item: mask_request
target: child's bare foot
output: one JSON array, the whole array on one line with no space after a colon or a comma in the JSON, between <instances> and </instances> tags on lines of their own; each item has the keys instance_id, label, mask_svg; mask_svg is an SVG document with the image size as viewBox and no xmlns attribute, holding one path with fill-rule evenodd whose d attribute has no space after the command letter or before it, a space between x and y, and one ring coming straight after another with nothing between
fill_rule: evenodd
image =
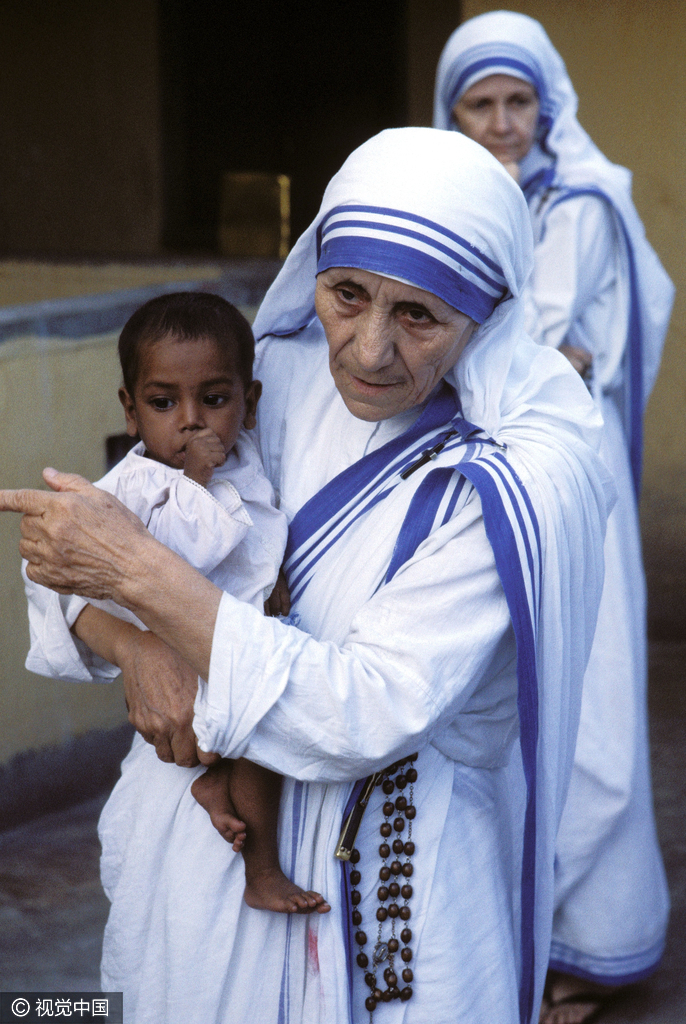
<instances>
[{"instance_id":1,"label":"child's bare foot","mask_svg":"<svg viewBox=\"0 0 686 1024\"><path fill-rule=\"evenodd\" d=\"M228 780L231 770L231 761L222 760L211 766L205 773L193 781L191 788L192 794L199 804L208 812L213 825L226 841L231 843L234 852L240 852L246 840L246 824L236 816L229 794Z\"/></svg>"},{"instance_id":2,"label":"child's bare foot","mask_svg":"<svg viewBox=\"0 0 686 1024\"><path fill-rule=\"evenodd\" d=\"M253 908L285 913L307 914L315 912L326 913L330 911L330 906L319 893L312 891L305 891L288 879L278 867L252 875L246 862L246 883L244 898L247 904Z\"/></svg>"}]
</instances>

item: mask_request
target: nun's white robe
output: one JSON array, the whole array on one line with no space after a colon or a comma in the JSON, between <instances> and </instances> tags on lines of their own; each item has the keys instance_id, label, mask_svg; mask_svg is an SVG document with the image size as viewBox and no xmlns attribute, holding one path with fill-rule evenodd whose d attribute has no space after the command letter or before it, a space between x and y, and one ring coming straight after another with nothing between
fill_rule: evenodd
<instances>
[{"instance_id":1,"label":"nun's white robe","mask_svg":"<svg viewBox=\"0 0 686 1024\"><path fill-rule=\"evenodd\" d=\"M624 409L626 378L625 356L629 301L625 247L611 206L598 196L575 196L547 210L557 193L553 190L542 204L539 193L530 198L535 247L534 268L527 295L527 329L537 342L556 348L564 342L584 348L594 355L589 387L605 421L601 453L613 477L619 497L608 521L604 550L605 580L594 642L584 680L580 726L570 790L560 829L556 873L556 902L551 959L554 966L572 969L609 983L634 980L651 971L663 954L670 901L655 828L651 791L647 712L646 593L637 505L629 458Z\"/></svg>"}]
</instances>

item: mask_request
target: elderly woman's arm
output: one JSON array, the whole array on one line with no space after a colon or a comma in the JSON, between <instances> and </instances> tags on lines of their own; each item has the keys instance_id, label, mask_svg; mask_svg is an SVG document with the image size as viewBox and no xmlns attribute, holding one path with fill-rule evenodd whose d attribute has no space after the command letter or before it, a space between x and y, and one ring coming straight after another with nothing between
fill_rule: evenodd
<instances>
[{"instance_id":1,"label":"elderly woman's arm","mask_svg":"<svg viewBox=\"0 0 686 1024\"><path fill-rule=\"evenodd\" d=\"M466 721L479 724L481 699L491 715L494 700L502 702L502 735L508 735L515 716L513 674L514 642L508 629L509 615L482 522L479 501L471 502L463 514L441 531L447 539L439 557L415 560L361 609L349 633L339 644L321 641L259 613L247 605L224 595L221 619L213 639L221 592L152 538L132 515L110 497L80 480L60 475L53 483L69 489L55 495L38 492L0 495L0 507L29 512L23 527L22 552L29 562L28 576L47 586L96 598L111 598L128 608L190 663L194 671L210 681L200 696L194 728L204 749L234 757L243 755L299 778L354 778L445 733L467 701L475 711ZM76 623L77 634L98 653L122 663L126 675L140 656L144 699L159 711L161 724L149 733L159 751L170 751L179 759L169 708L174 696L164 675L157 694L149 671L155 655L146 647L160 642L148 634L127 634L87 608ZM190 707L197 682L181 688L180 706ZM498 695L491 692L474 702L474 692L483 688L484 679L494 681Z\"/></svg>"},{"instance_id":2,"label":"elderly woman's arm","mask_svg":"<svg viewBox=\"0 0 686 1024\"><path fill-rule=\"evenodd\" d=\"M20 551L28 563L26 573L31 580L60 593L72 593L101 600L110 599L134 612L158 637L173 647L202 677L208 673L214 623L222 592L177 555L153 538L136 516L114 497L75 475L46 470L45 479L56 493L29 490L0 493L0 509L23 512ZM103 636L102 644L114 644L115 634L110 638ZM93 630L89 630L90 639L95 640Z\"/></svg>"},{"instance_id":3,"label":"elderly woman's arm","mask_svg":"<svg viewBox=\"0 0 686 1024\"><path fill-rule=\"evenodd\" d=\"M111 599L134 612L153 632L146 633L89 605L81 612L72 630L94 653L122 669L131 722L156 747L159 757L182 764L197 764L191 721L198 674L207 675L215 620L222 592L175 554L154 539L138 519L115 498L76 476L47 470L44 478L57 493L38 491L0 492L0 510L23 511L21 553L27 560L26 575L33 581L61 593L73 593L96 599Z\"/></svg>"}]
</instances>

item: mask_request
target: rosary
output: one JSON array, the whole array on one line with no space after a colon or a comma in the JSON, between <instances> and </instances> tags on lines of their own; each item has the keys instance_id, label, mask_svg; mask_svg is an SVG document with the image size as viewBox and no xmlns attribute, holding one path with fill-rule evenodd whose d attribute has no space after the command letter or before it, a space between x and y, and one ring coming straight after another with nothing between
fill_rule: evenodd
<instances>
[{"instance_id":1,"label":"rosary","mask_svg":"<svg viewBox=\"0 0 686 1024\"><path fill-rule=\"evenodd\" d=\"M416 849L412 837L412 824L416 814L413 797L418 774L414 764L418 755L414 754L369 777L353 810L344 824L335 856L350 861L353 866L349 878L351 887L352 923L356 930L354 938L359 950L356 959L358 966L365 971L365 981L371 991L364 1002L372 1024L374 1011L380 1002L388 1002L397 998L405 1002L412 997L413 970L410 966L413 955L411 947L412 931L408 924L411 917L410 900L414 891L410 882L413 872L412 857ZM382 840L378 849L382 864L378 873L380 885L377 891L379 906L376 911L377 939L370 956L365 950L369 940L362 926L362 915L359 909L362 897L358 887L362 877L359 869L360 853L354 846L354 840L370 796L376 786L381 786L386 798L382 808L384 820L379 829ZM384 925L390 920L390 936L384 938ZM383 989L377 974L383 969ZM391 799L397 789L399 795ZM398 972L404 985L399 983ZM400 964L395 964L399 954Z\"/></svg>"}]
</instances>

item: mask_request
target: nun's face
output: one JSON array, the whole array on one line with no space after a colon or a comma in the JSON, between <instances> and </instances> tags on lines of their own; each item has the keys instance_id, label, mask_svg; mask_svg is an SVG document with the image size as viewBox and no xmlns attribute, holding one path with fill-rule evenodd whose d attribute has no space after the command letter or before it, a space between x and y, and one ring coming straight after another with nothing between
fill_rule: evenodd
<instances>
[{"instance_id":1,"label":"nun's face","mask_svg":"<svg viewBox=\"0 0 686 1024\"><path fill-rule=\"evenodd\" d=\"M454 366L476 326L476 322L427 291L366 271L348 268L332 268L317 275L315 307L328 339L330 369L337 387L349 411L358 418L368 421L384 420L422 403L449 369Z\"/></svg>"},{"instance_id":2,"label":"nun's face","mask_svg":"<svg viewBox=\"0 0 686 1024\"><path fill-rule=\"evenodd\" d=\"M462 133L483 146L504 164L519 163L529 151L535 138L540 106L536 90L527 82L508 75L498 74L487 77L467 90L453 108L455 122Z\"/></svg>"}]
</instances>

